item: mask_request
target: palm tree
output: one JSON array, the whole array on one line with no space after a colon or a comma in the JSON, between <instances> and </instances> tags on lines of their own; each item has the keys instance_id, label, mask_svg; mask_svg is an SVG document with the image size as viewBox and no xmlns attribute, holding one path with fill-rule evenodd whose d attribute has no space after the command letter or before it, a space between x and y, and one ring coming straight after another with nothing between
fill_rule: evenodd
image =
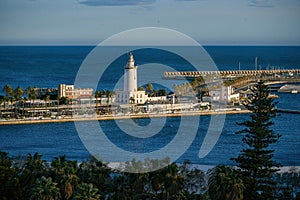
<instances>
[{"instance_id":1,"label":"palm tree","mask_svg":"<svg viewBox=\"0 0 300 200\"><path fill-rule=\"evenodd\" d=\"M149 178L149 174L147 173L133 173L129 174L130 179L131 177L132 188L136 196L138 196L142 195L146 193L148 193L146 189Z\"/></svg>"},{"instance_id":2,"label":"palm tree","mask_svg":"<svg viewBox=\"0 0 300 200\"><path fill-rule=\"evenodd\" d=\"M60 105L69 105L70 101L71 100L67 97L60 97L58 98L59 104Z\"/></svg>"},{"instance_id":3,"label":"palm tree","mask_svg":"<svg viewBox=\"0 0 300 200\"><path fill-rule=\"evenodd\" d=\"M102 93L100 91L96 91L95 93L96 103L96 112L98 115L98 98L101 97Z\"/></svg>"},{"instance_id":4,"label":"palm tree","mask_svg":"<svg viewBox=\"0 0 300 200\"><path fill-rule=\"evenodd\" d=\"M46 105L45 106L47 111L48 105L47 107L47 103L49 103L50 97L48 94L47 96L45 96L44 100ZM50 115L51 117L51 112ZM50 108L50 110L51 110L51 109Z\"/></svg>"},{"instance_id":5,"label":"palm tree","mask_svg":"<svg viewBox=\"0 0 300 200\"><path fill-rule=\"evenodd\" d=\"M18 86L14 91L14 97L16 101L17 99L18 103L18 110L20 110L20 104L19 104L21 101L22 106L24 102L22 98L24 94L24 91L22 87Z\"/></svg>"},{"instance_id":6,"label":"palm tree","mask_svg":"<svg viewBox=\"0 0 300 200\"><path fill-rule=\"evenodd\" d=\"M107 109L109 113L109 104L110 98L111 98L113 93L109 90L106 90L105 92L107 99Z\"/></svg>"},{"instance_id":7,"label":"palm tree","mask_svg":"<svg viewBox=\"0 0 300 200\"><path fill-rule=\"evenodd\" d=\"M79 178L81 182L92 183L95 187L99 189L100 195L106 196L112 189L113 188L111 184L113 179L111 175L112 173L111 168L108 167L103 163L95 158L93 158L88 162L82 162L79 167L78 173L77 173Z\"/></svg>"},{"instance_id":8,"label":"palm tree","mask_svg":"<svg viewBox=\"0 0 300 200\"><path fill-rule=\"evenodd\" d=\"M46 164L45 161L42 160L42 155L36 153L33 155L32 155L29 153L25 161L24 168L23 166L22 172L20 178L20 182L23 188L27 189L28 188L35 182L37 178L41 178L44 175L45 171ZM29 195L31 194L25 194L27 193L23 194L24 198L29 198Z\"/></svg>"},{"instance_id":9,"label":"palm tree","mask_svg":"<svg viewBox=\"0 0 300 200\"><path fill-rule=\"evenodd\" d=\"M20 170L18 166L16 166L14 160L8 156L8 153L0 151L0 192L1 196L0 199L22 199L22 189L24 189L20 186L19 177Z\"/></svg>"},{"instance_id":10,"label":"palm tree","mask_svg":"<svg viewBox=\"0 0 300 200\"><path fill-rule=\"evenodd\" d=\"M152 94L154 91L153 85L150 83L149 82L146 86L146 91L148 94Z\"/></svg>"},{"instance_id":11,"label":"palm tree","mask_svg":"<svg viewBox=\"0 0 300 200\"><path fill-rule=\"evenodd\" d=\"M91 184L86 183L82 183L77 186L73 199L76 200L96 200L100 199L100 195L98 193L98 189L96 188L94 188L93 184L89 183Z\"/></svg>"},{"instance_id":12,"label":"palm tree","mask_svg":"<svg viewBox=\"0 0 300 200\"><path fill-rule=\"evenodd\" d=\"M182 173L183 174L185 183L184 184L184 189L186 192L187 190L191 197L192 196L200 196L200 194L203 194L206 190L207 192L207 186L206 173L202 171L196 167L192 165L190 161L188 161L188 160L183 163L184 164L179 166L179 169Z\"/></svg>"},{"instance_id":13,"label":"palm tree","mask_svg":"<svg viewBox=\"0 0 300 200\"><path fill-rule=\"evenodd\" d=\"M4 100L3 96L0 96L0 118L2 118L2 104L4 101Z\"/></svg>"},{"instance_id":14,"label":"palm tree","mask_svg":"<svg viewBox=\"0 0 300 200\"><path fill-rule=\"evenodd\" d=\"M140 86L136 89L139 91L144 91L146 90L142 87Z\"/></svg>"},{"instance_id":15,"label":"palm tree","mask_svg":"<svg viewBox=\"0 0 300 200\"><path fill-rule=\"evenodd\" d=\"M23 98L24 92L24 91L22 87L18 86L14 91L14 96L16 100L20 100L21 98L22 96Z\"/></svg>"},{"instance_id":16,"label":"palm tree","mask_svg":"<svg viewBox=\"0 0 300 200\"><path fill-rule=\"evenodd\" d=\"M12 103L14 95L14 91L12 87L8 84L4 86L3 91L4 93L5 91L5 94L8 100L12 101L10 102Z\"/></svg>"},{"instance_id":17,"label":"palm tree","mask_svg":"<svg viewBox=\"0 0 300 200\"><path fill-rule=\"evenodd\" d=\"M26 89L26 93L28 97L28 98L30 101L30 108L31 106L31 101L32 99L32 103L34 107L34 102L37 97L38 93L37 91L37 87L36 86L34 87L30 86Z\"/></svg>"},{"instance_id":18,"label":"palm tree","mask_svg":"<svg viewBox=\"0 0 300 200\"><path fill-rule=\"evenodd\" d=\"M34 185L31 190L30 200L39 200L41 199L46 200L53 200L60 199L60 194L58 186L57 188L57 183L53 182L51 177L47 178L44 176L40 177L42 178L37 179Z\"/></svg>"},{"instance_id":19,"label":"palm tree","mask_svg":"<svg viewBox=\"0 0 300 200\"><path fill-rule=\"evenodd\" d=\"M134 199L133 196L133 192L130 187L129 187L131 183L130 182L128 177L127 174L120 174L119 176L115 176L113 179L112 188L112 192L109 196L111 197L108 199L122 199L127 200Z\"/></svg>"},{"instance_id":20,"label":"palm tree","mask_svg":"<svg viewBox=\"0 0 300 200\"><path fill-rule=\"evenodd\" d=\"M14 91L12 87L8 84L4 86L3 90L5 93L7 97L13 97L14 93Z\"/></svg>"},{"instance_id":21,"label":"palm tree","mask_svg":"<svg viewBox=\"0 0 300 200\"><path fill-rule=\"evenodd\" d=\"M4 96L0 96L0 118L2 118L2 110L1 112L2 105L5 101L5 97Z\"/></svg>"},{"instance_id":22,"label":"palm tree","mask_svg":"<svg viewBox=\"0 0 300 200\"><path fill-rule=\"evenodd\" d=\"M221 165L216 167L210 172L209 177L209 188L208 192L210 196L211 199L220 200L239 200L243 199L243 197L244 185L242 180L238 175L237 171L230 167L225 166Z\"/></svg>"},{"instance_id":23,"label":"palm tree","mask_svg":"<svg viewBox=\"0 0 300 200\"><path fill-rule=\"evenodd\" d=\"M55 157L51 164L52 175L54 179L58 184L59 189L60 187L61 194L64 199L69 199L72 197L75 188L78 183L79 177L78 179L77 173L78 169L77 162L75 161L68 161L65 156L60 156L59 158Z\"/></svg>"},{"instance_id":24,"label":"palm tree","mask_svg":"<svg viewBox=\"0 0 300 200\"><path fill-rule=\"evenodd\" d=\"M179 193L182 189L184 185L184 178L182 173L180 171L179 173L178 167L177 165L173 163L165 168L163 170L165 174L164 179L165 195L165 199L169 199L170 197L170 195L175 195Z\"/></svg>"},{"instance_id":25,"label":"palm tree","mask_svg":"<svg viewBox=\"0 0 300 200\"><path fill-rule=\"evenodd\" d=\"M5 100L4 96L1 96L0 94L0 107L1 109L3 102L4 104L4 98Z\"/></svg>"},{"instance_id":26,"label":"palm tree","mask_svg":"<svg viewBox=\"0 0 300 200\"><path fill-rule=\"evenodd\" d=\"M160 170L153 172L150 173L150 181L152 188L154 191L156 195L163 195L159 197L161 198L159 199L173 199L173 194L174 196L182 192L184 185L184 178L182 172L180 172L177 165L173 163L172 164Z\"/></svg>"},{"instance_id":27,"label":"palm tree","mask_svg":"<svg viewBox=\"0 0 300 200\"><path fill-rule=\"evenodd\" d=\"M26 93L29 99L32 100L33 100L33 104L34 104L34 100L37 98L38 92L37 90L39 89L35 86L35 87L30 86L26 89Z\"/></svg>"}]
</instances>

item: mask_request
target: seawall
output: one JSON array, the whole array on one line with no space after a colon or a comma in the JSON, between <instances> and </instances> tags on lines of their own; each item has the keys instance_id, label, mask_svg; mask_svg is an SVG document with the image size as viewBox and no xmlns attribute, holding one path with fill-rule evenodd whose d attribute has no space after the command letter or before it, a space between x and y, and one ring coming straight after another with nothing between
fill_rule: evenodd
<instances>
[{"instance_id":1,"label":"seawall","mask_svg":"<svg viewBox=\"0 0 300 200\"><path fill-rule=\"evenodd\" d=\"M108 115L103 116L79 117L55 119L22 119L6 120L0 121L0 125L7 125L26 124L50 123L74 122L80 121L111 120L131 119L146 118L154 118L171 117L190 116L211 115L215 115L236 114L241 114L250 113L250 111L246 110L228 110L224 111L191 111L187 112L171 113L153 113L145 114L147 113L140 114Z\"/></svg>"}]
</instances>

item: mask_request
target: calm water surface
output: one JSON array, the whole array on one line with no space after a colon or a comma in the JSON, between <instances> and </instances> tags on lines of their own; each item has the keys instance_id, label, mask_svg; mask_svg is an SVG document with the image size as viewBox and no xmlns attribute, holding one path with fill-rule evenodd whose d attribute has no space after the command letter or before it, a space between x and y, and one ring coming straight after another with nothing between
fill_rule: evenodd
<instances>
[{"instance_id":1,"label":"calm water surface","mask_svg":"<svg viewBox=\"0 0 300 200\"><path fill-rule=\"evenodd\" d=\"M29 153L39 152L45 159L50 160L56 156L65 154L69 159L85 160L91 157L85 148L78 135L75 128L74 123L50 123L48 124L16 125L0 126L0 150L6 151L15 156L20 155L25 155ZM198 159L198 153L207 130L210 117L201 115L197 135L194 141L187 151L177 160L182 163L185 159L197 164L209 165L224 164L233 164L228 160L232 157L235 157L243 146L241 142L242 136L234 133L242 128L235 124L249 118L249 115L242 115L227 115L223 131L216 145L210 153L203 159ZM298 123L300 119L300 115L294 114L280 114L274 121L273 129L282 135L278 144L273 146L276 151L275 158L285 166L300 165L300 124ZM168 119L165 127L172 127L172 129L166 129L155 136L148 139L143 140L130 137L119 130L115 125L113 121L101 121L100 123L105 133L111 141L121 148L131 151L137 151L149 152L162 147L169 143L176 133L176 128L180 122L180 117L176 117ZM135 121L140 124L149 119L139 119ZM90 122L81 122L85 124ZM189 133L187 129L187 138Z\"/></svg>"}]
</instances>

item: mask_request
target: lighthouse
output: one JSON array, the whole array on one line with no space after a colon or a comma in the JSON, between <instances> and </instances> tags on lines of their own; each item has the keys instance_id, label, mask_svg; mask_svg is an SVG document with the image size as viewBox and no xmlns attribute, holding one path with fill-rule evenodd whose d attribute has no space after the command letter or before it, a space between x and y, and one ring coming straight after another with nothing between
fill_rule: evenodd
<instances>
[{"instance_id":1,"label":"lighthouse","mask_svg":"<svg viewBox=\"0 0 300 200\"><path fill-rule=\"evenodd\" d=\"M145 91L141 90L138 90L137 83L137 71L138 67L135 64L134 58L132 53L127 54L129 55L127 63L124 67L124 83L123 90L117 90L115 91L116 95L115 100L116 104L142 104L146 102L148 95L145 94Z\"/></svg>"},{"instance_id":2,"label":"lighthouse","mask_svg":"<svg viewBox=\"0 0 300 200\"><path fill-rule=\"evenodd\" d=\"M130 92L134 92L137 91L137 68L138 68L135 64L134 60L133 55L132 53L129 53L129 56L128 61L124 68L124 91Z\"/></svg>"}]
</instances>

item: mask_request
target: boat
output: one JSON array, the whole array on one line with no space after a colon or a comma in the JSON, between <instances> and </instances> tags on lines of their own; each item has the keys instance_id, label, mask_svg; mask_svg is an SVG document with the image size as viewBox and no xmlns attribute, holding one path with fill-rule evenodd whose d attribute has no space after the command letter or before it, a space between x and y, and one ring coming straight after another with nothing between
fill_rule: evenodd
<instances>
[{"instance_id":1,"label":"boat","mask_svg":"<svg viewBox=\"0 0 300 200\"><path fill-rule=\"evenodd\" d=\"M279 98L279 96L275 94L270 94L269 93L268 98Z\"/></svg>"},{"instance_id":2,"label":"boat","mask_svg":"<svg viewBox=\"0 0 300 200\"><path fill-rule=\"evenodd\" d=\"M281 87L280 88L278 91L279 92L286 92L294 94L298 93L299 90L300 92L300 85L288 84L285 85Z\"/></svg>"},{"instance_id":3,"label":"boat","mask_svg":"<svg viewBox=\"0 0 300 200\"><path fill-rule=\"evenodd\" d=\"M293 94L297 94L298 92L298 90L291 90L292 95Z\"/></svg>"}]
</instances>

